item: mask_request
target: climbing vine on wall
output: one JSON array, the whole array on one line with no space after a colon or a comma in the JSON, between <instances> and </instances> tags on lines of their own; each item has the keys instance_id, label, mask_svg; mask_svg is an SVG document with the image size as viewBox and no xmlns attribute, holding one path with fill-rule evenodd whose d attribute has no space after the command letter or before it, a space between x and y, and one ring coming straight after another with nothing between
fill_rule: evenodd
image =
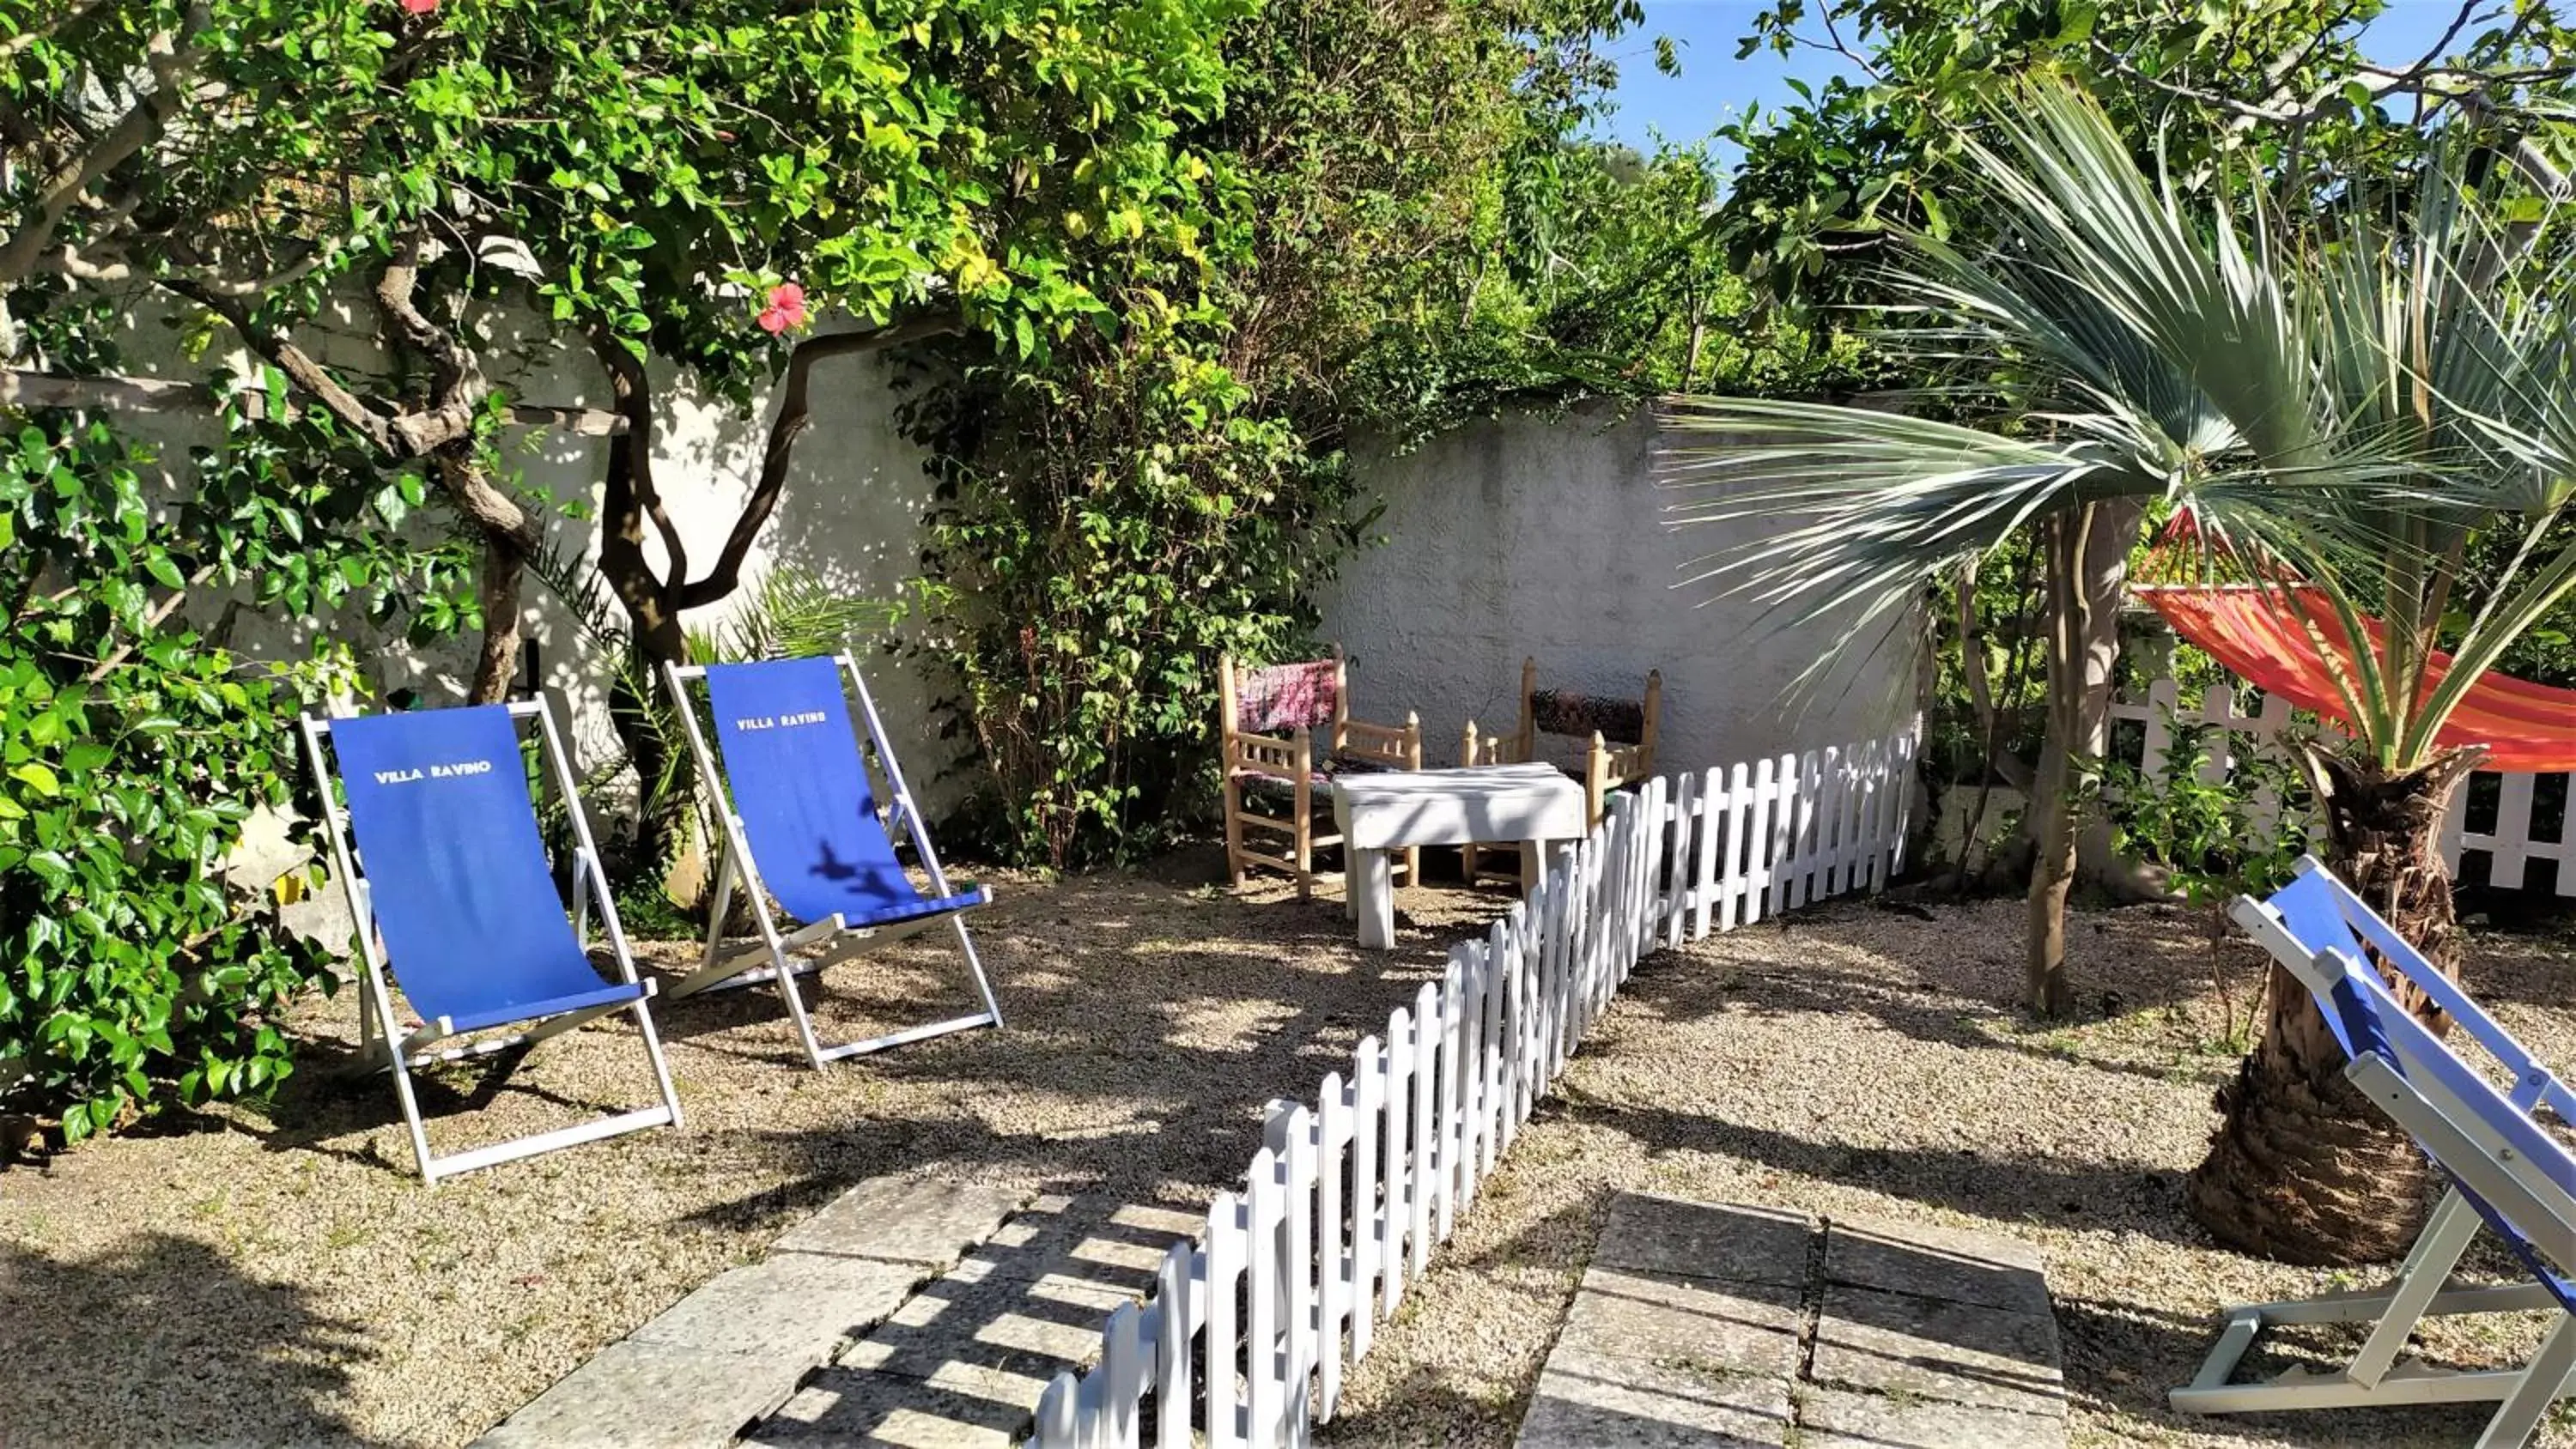
<instances>
[{"instance_id":1,"label":"climbing vine on wall","mask_svg":"<svg viewBox=\"0 0 2576 1449\"><path fill-rule=\"evenodd\" d=\"M925 381L912 426L938 450L944 501L933 521L925 608L936 653L959 684L952 717L975 749L976 819L990 848L1013 858L1069 867L1150 851L1213 800L1214 663L1220 651L1273 660L1315 650L1313 593L1375 522L1346 450L1357 436L1397 449L1481 414L1602 395L1639 398L1685 383L1782 391L1813 385L1843 358L1773 324L1702 237L1715 183L1705 155L1678 149L1650 158L1582 139L1615 76L1601 43L1642 18L1627 0L1321 0L1270 7L1228 29L1225 112L1182 130L1175 143L1209 178L1188 221L1202 239L1202 258L1134 271L1111 295L1125 325L1023 358L952 345Z\"/></svg>"}]
</instances>

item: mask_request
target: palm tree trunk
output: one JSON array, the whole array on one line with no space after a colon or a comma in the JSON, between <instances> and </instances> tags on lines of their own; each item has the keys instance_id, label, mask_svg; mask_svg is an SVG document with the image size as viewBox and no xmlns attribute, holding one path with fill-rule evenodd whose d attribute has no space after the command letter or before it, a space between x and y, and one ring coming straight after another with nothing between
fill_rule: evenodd
<instances>
[{"instance_id":1,"label":"palm tree trunk","mask_svg":"<svg viewBox=\"0 0 2576 1449\"><path fill-rule=\"evenodd\" d=\"M2048 616L2044 619L2048 726L2032 798L2037 850L2027 898L2027 1005L2044 1016L2063 1016L2072 1006L2072 984L2066 967L2065 914L2079 863L2079 785L2086 772L2097 768L2108 744L2109 708L2118 649L2118 613L2128 558L2143 517L2143 505L2133 500L2109 500L2057 515L2043 525Z\"/></svg>"},{"instance_id":2,"label":"palm tree trunk","mask_svg":"<svg viewBox=\"0 0 2576 1449\"><path fill-rule=\"evenodd\" d=\"M2345 1059L2308 992L2285 969L2273 966L2265 1035L2213 1103L2223 1115L2207 1156L2187 1180L2187 1200L2194 1216L2226 1247L2299 1265L2349 1264L2387 1260L2402 1253L2420 1229L2428 1207L2426 1164L2410 1139L2375 1110L2343 1075ZM2397 773L2313 749L2304 758L2325 816L2330 864L2439 970L2456 979L2463 954L2438 837L2452 798L2483 752L2458 751L2421 768ZM2417 992L2400 992L2401 999L2439 1031L2445 1027Z\"/></svg>"}]
</instances>

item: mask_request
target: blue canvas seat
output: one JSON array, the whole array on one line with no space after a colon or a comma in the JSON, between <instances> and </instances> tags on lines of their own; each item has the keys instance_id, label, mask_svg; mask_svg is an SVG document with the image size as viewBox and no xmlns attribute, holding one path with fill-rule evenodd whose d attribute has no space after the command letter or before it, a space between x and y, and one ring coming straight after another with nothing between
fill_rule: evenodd
<instances>
[{"instance_id":1,"label":"blue canvas seat","mask_svg":"<svg viewBox=\"0 0 2576 1449\"><path fill-rule=\"evenodd\" d=\"M677 1124L680 1113L646 1004L654 990L635 974L581 811L570 811L579 844L571 915L559 898L531 798L517 729L522 720L535 723L568 800L574 784L550 716L534 702L303 721L304 742L322 794L337 870L347 891L363 963L361 1025L370 1060L392 1071L424 1178L430 1179L647 1126ZM660 1093L661 1105L463 1153L432 1153L409 1075L425 1063L480 1055L551 1036L620 1009L632 1010ZM616 956L619 980L604 980L582 944L594 901ZM402 1034L391 1004L394 981L423 1025ZM473 1034L525 1024L530 1030L459 1046L438 1044Z\"/></svg>"},{"instance_id":2,"label":"blue canvas seat","mask_svg":"<svg viewBox=\"0 0 2576 1449\"><path fill-rule=\"evenodd\" d=\"M845 656L666 668L666 684L684 717L699 766L719 804L724 846L706 952L699 969L673 989L673 997L764 981L777 982L805 1052L813 1065L958 1030L1001 1023L999 1009L961 916L991 899L985 888L950 888L854 661ZM884 944L944 922L951 924L984 1010L858 1042L827 1047L819 1041L792 978L820 970L823 962L798 959L799 949L845 937L854 945ZM760 940L752 950L726 957L722 932L737 887L750 901ZM854 691L888 784L888 808L883 809L848 708ZM898 858L891 829L904 828L931 889L923 891ZM711 754L688 685L702 679L717 747Z\"/></svg>"},{"instance_id":3,"label":"blue canvas seat","mask_svg":"<svg viewBox=\"0 0 2576 1449\"><path fill-rule=\"evenodd\" d=\"M2229 1308L2221 1313L2222 1334L2193 1382L2170 1395L2177 1410L2212 1413L2501 1401L2477 1444L2506 1447L2526 1442L2576 1365L2576 1300L2576 1157L2532 1115L2544 1107L2563 1121L2576 1121L2576 1097L2458 985L2438 971L2334 875L2313 860L2302 861L2296 879L2266 900L2239 898L2230 914L2308 989L2349 1061L2345 1074L2424 1149L2450 1185L2394 1279L2379 1290ZM2405 1356L2408 1338L2426 1316L2552 1310L2559 1315L2540 1351L2521 1368L2463 1371L2430 1366ZM2361 1348L2338 1371L2295 1369L2261 1382L2232 1383L2236 1367L2267 1327L2318 1323L2369 1323ZM2454 1281L2453 1271L2483 1223L2531 1275L2526 1284L2476 1285ZM2430 999L2453 1023L2448 1041L2436 1036L2398 1002L2379 970ZM2503 1088L2461 1055L2465 1047L2489 1056Z\"/></svg>"}]
</instances>

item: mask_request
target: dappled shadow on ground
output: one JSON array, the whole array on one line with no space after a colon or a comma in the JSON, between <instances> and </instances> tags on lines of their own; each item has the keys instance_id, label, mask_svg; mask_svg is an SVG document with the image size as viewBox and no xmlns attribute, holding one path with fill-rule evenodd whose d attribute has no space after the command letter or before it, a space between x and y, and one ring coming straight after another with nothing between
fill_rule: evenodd
<instances>
[{"instance_id":1,"label":"dappled shadow on ground","mask_svg":"<svg viewBox=\"0 0 2576 1449\"><path fill-rule=\"evenodd\" d=\"M0 1444L35 1446L112 1445L143 1443L361 1444L375 1439L348 1423L335 1404L353 1373L381 1351L367 1327L332 1316L308 1289L245 1277L214 1246L189 1238L151 1232L136 1236L106 1255L68 1262L12 1245L0 1245L0 1324L12 1324L8 1371L0 1374Z\"/></svg>"},{"instance_id":2,"label":"dappled shadow on ground","mask_svg":"<svg viewBox=\"0 0 2576 1449\"><path fill-rule=\"evenodd\" d=\"M1608 1104L1591 1098L1578 1087L1570 1091L1563 1111L1571 1124L1604 1128L1629 1136L1655 1154L1682 1152L1729 1156L1781 1173L1862 1188L1936 1207L1975 1213L2008 1203L2023 1220L2080 1226L2108 1219L2189 1246L2207 1245L2208 1238L2181 1213L2181 1174L2142 1163L2076 1161L2020 1154L2007 1147L1940 1150L1837 1141L1830 1131L1804 1135L1732 1123L1704 1113Z\"/></svg>"},{"instance_id":3,"label":"dappled shadow on ground","mask_svg":"<svg viewBox=\"0 0 2576 1449\"><path fill-rule=\"evenodd\" d=\"M365 1437L428 1445L461 1444L699 1283L764 1252L774 1237L860 1179L898 1173L1202 1211L1213 1193L1240 1185L1270 1099L1312 1097L1319 1080L1443 968L1448 945L1476 934L1511 902L1503 893L1408 889L1396 951L1361 952L1337 897L1299 903L1275 885L1243 897L1119 876L1045 882L1000 877L996 905L969 918L1009 1022L811 1070L769 985L654 1005L687 1121L422 1187L388 1078L340 1075L356 1041L354 993L312 1003L296 1017L310 1067L264 1107L225 1107L189 1135L102 1144L64 1156L49 1173L0 1176L0 1244L25 1243L29 1267L118 1262L145 1302L157 1275L279 1286L348 1343L325 1374L227 1342L226 1375L279 1404L275 1439ZM419 1075L431 1140L444 1152L650 1103L654 1088L633 1026L613 1018L533 1047ZM937 931L835 965L806 990L825 1041L853 1039L957 1013L975 998L951 936ZM63 1352L112 1382L162 1371L111 1315L71 1322L0 1312L0 1361L15 1365ZM101 1439L147 1440L162 1434L148 1398L101 1398ZM666 980L695 966L697 942L638 943L640 965ZM206 1272L155 1245L172 1228L199 1238ZM184 1284L161 1297L194 1302Z\"/></svg>"},{"instance_id":4,"label":"dappled shadow on ground","mask_svg":"<svg viewBox=\"0 0 2576 1449\"><path fill-rule=\"evenodd\" d=\"M773 1237L859 1179L895 1172L1195 1210L1242 1178L1267 1100L1304 1097L1510 902L1502 892L1407 890L1397 951L1361 953L1337 898L1296 903L1282 887L1248 900L1126 876L1047 883L1006 878L973 926L1010 1022L816 1070L805 1067L771 987L657 1005L688 1122L420 1188L386 1080L301 1075L269 1110L220 1113L231 1129L85 1148L47 1174L0 1177L1 1291L37 1304L89 1274L112 1301L193 1304L199 1281L247 1296L270 1326L214 1348L226 1379L268 1396L239 1437L461 1444L698 1283L764 1252ZM2312 1292L2314 1281L2210 1251L2182 1217L2176 1184L2208 1130L2208 1083L2233 1060L2200 1048L2193 1023L2210 1015L2196 923L2150 912L2079 918L2078 961L2094 1012L2070 1028L2022 1018L2014 906L1915 918L1844 905L1650 958L1584 1045L1563 1093L1527 1129L1353 1385L1343 1444L1507 1441L1614 1187L1991 1223L2047 1250L2061 1301L2076 1400L2114 1419L2231 1438L2239 1429L2162 1415L2161 1392L2196 1363L2207 1313L2223 1301ZM442 1149L539 1129L652 1098L635 1032L611 1021L482 1065L426 1074L423 1099ZM156 1389L108 1387L158 1370L151 1333L108 1311L65 1322L0 1297L0 1363L78 1359L101 1441L165 1438ZM972 997L950 939L936 933L834 966L811 991L821 1032L846 1040L953 1013ZM345 1056L355 1004L347 994L300 1017L320 1064ZM668 976L695 964L695 942L644 947L647 969ZM12 1416L58 1398L41 1386L0 1388ZM2474 1343L2443 1342L2461 1360L2497 1361Z\"/></svg>"},{"instance_id":5,"label":"dappled shadow on ground","mask_svg":"<svg viewBox=\"0 0 2576 1449\"><path fill-rule=\"evenodd\" d=\"M2219 1018L2203 1001L2214 969L2226 974L2238 996L2229 1005L2241 1017L2265 957L2248 943L2232 937L2219 943L2215 969L2204 914L2167 906L2078 915L2070 930L2081 987L2077 1009L2068 1021L2044 1020L2024 1007L2020 938L1959 929L1965 919L1987 919L1956 906L1894 908L1874 902L1846 902L1750 927L1729 942L1751 950L1703 944L1687 955L1645 962L1624 995L1636 1010L1684 1024L1733 1014L1784 1018L1813 1013L1864 1016L1887 1029L1933 1045L2011 1052L2159 1080L2233 1068L2233 1053L2211 1049ZM1895 953L1855 943L1852 928L1865 924L1900 947ZM2086 1033L2108 1023L2115 1031Z\"/></svg>"},{"instance_id":6,"label":"dappled shadow on ground","mask_svg":"<svg viewBox=\"0 0 2576 1449\"><path fill-rule=\"evenodd\" d=\"M806 1381L797 1394L752 1434L753 1443L974 1443L1026 1430L1037 1397L1057 1374L1082 1369L1097 1356L1105 1316L1149 1290L1166 1249L1197 1234L1204 1214L1174 1203L1119 1204L1095 1198L1040 1198L948 1273L924 1285L886 1321L862 1326L853 1345Z\"/></svg>"},{"instance_id":7,"label":"dappled shadow on ground","mask_svg":"<svg viewBox=\"0 0 2576 1449\"><path fill-rule=\"evenodd\" d=\"M2494 1410L2493 1404L2228 1416L2186 1416L2168 1408L2166 1391L2192 1380L2217 1337L2217 1325L2211 1317L2178 1314L2135 1302L2109 1301L2061 1292L2054 1294L2055 1313L2066 1352L2068 1384L2076 1402L2098 1411L2116 1409L2136 1422L2207 1439L2319 1445L2425 1445L2470 1443ZM2352 1329L2307 1329L2271 1338L2238 1368L2240 1382L2276 1374L2297 1364L2316 1367L2345 1360L2358 1347L2362 1333ZM2445 1367L2497 1367L2513 1360L2509 1353Z\"/></svg>"},{"instance_id":8,"label":"dappled shadow on ground","mask_svg":"<svg viewBox=\"0 0 2576 1449\"><path fill-rule=\"evenodd\" d=\"M2181 1184L2216 1122L2209 1091L2238 1058L2211 1038L2220 1014L2204 917L2163 907L2077 915L2072 950L2084 1009L2072 1023L2039 1022L2021 1011L2020 904L2002 901L1934 907L1929 920L1863 903L1841 903L1649 957L1586 1039L1556 1097L1532 1120L1415 1299L1355 1378L1331 1443L1508 1442L1593 1247L1579 1232L1607 1191L1622 1189L2001 1233L2040 1252L2056 1301L2078 1442L2392 1446L2468 1441L2489 1407L2195 1419L2168 1410L2166 1391L2190 1379L2216 1337L2218 1308L2369 1284L2377 1276L2284 1268L2219 1251L2185 1212ZM2428 1324L2417 1344L2434 1363L2507 1367L2529 1356L2542 1321ZM2576 1061L2576 1014L2518 1003L2507 988L2508 1018L2543 1056ZM2245 1372L2337 1361L2354 1346L2348 1329L2288 1334ZM2498 951L2492 979L2546 983L2546 961ZM2230 1007L2241 1015L2255 959L2230 942ZM2480 1260L2472 1275L2511 1280L2513 1265ZM2563 1426L2540 1442L2576 1444Z\"/></svg>"}]
</instances>

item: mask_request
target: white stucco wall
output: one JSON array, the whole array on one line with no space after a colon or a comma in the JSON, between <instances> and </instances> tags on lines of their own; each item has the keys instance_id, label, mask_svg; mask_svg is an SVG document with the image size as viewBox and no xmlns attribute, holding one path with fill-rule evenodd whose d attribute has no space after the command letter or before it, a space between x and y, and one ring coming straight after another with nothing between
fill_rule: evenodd
<instances>
[{"instance_id":1,"label":"white stucco wall","mask_svg":"<svg viewBox=\"0 0 2576 1449\"><path fill-rule=\"evenodd\" d=\"M899 397L881 360L865 357L822 364L811 379L812 424L797 443L791 481L744 569L744 585L731 600L685 616L692 628L715 624L755 593L760 575L779 562L807 569L854 597L896 600L917 574L931 489L923 451L902 437L893 420ZM699 575L710 566L755 478L772 404L765 395L747 412L702 395L668 365L655 366L655 477ZM568 720L585 771L614 749L606 710L609 664L586 647L570 613L545 585L530 576L522 593L525 632L538 646L543 684ZM549 526L559 545L596 556L608 440L534 427L505 433L503 451L526 485L556 500ZM954 799L959 785L943 778L955 748L935 735L930 705L939 692L919 661L866 652L860 659L916 794L934 811ZM587 352L558 350L503 316L487 319L482 340L486 370L520 402L605 408L607 379ZM474 641L470 636L424 652L370 636L363 620L342 616L323 625L350 642L379 693L411 686L434 705L460 700L470 678ZM160 320L142 315L120 341L136 373L196 380L224 358L186 362ZM301 655L315 623L232 610L225 641L252 656ZM214 440L214 424L200 414L126 418L126 425L160 444L173 490L184 488L188 446ZM307 328L298 340L327 364L360 375L381 374L385 360L364 334ZM201 627L225 619L224 600L210 599L189 608ZM657 567L666 565L657 537L647 547ZM250 359L236 355L230 365L250 376ZM448 525L424 514L424 531Z\"/></svg>"},{"instance_id":2,"label":"white stucco wall","mask_svg":"<svg viewBox=\"0 0 2576 1449\"><path fill-rule=\"evenodd\" d=\"M900 600L917 573L933 483L923 469L927 454L901 436L893 420L899 399L880 360L864 357L820 365L809 383L813 422L796 444L788 485L745 566L743 587L729 600L683 616L693 630L715 626L756 595L759 577L781 563L815 574L851 598ZM655 480L689 553L692 577L710 568L756 477L773 403L763 396L747 414L697 392L667 366L656 366ZM936 735L930 706L937 693L921 662L862 650L860 662L915 792L935 811L954 798L955 783L942 779L954 751ZM529 636L538 640L546 685L580 722L579 733L593 746L605 745L607 669L581 649L570 617L548 589L531 580L524 594ZM525 480L562 500L598 505L605 474L607 440L532 430L523 435ZM605 381L579 358L552 377L524 384L527 401L605 407ZM438 692L461 696L472 657L463 640L448 657L427 663ZM555 534L596 554L600 527L593 518L558 518ZM668 568L659 537L649 537L646 551L658 570Z\"/></svg>"},{"instance_id":3,"label":"white stucco wall","mask_svg":"<svg viewBox=\"0 0 2576 1449\"><path fill-rule=\"evenodd\" d=\"M1835 631L1820 627L1782 634L1757 633L1753 606L1680 584L1684 562L1741 539L1716 528L1669 531L1663 513L1672 496L1652 478L1652 416L1595 406L1555 420L1521 416L1468 425L1408 455L1360 454L1361 484L1384 499L1383 544L1356 555L1320 597L1324 632L1352 657L1353 710L1367 718L1400 720L1409 708L1422 716L1429 764L1453 764L1465 720L1508 730L1516 721L1521 660L1536 656L1541 686L1636 698L1650 669L1661 669L1664 683L1659 769L1702 767L1869 738L1889 731L1913 713L1914 659L1899 649L1841 662L1841 678L1797 698L1789 692L1799 672L1836 643Z\"/></svg>"},{"instance_id":4,"label":"white stucco wall","mask_svg":"<svg viewBox=\"0 0 2576 1449\"><path fill-rule=\"evenodd\" d=\"M1893 651L1852 661L1827 688L1792 699L1791 681L1836 639L1831 629L1760 634L1750 606L1677 586L1684 561L1734 541L1716 530L1669 531L1652 469L1652 418L1596 407L1556 418L1522 416L1471 424L1406 455L1360 449L1360 484L1386 502L1378 546L1361 550L1319 594L1325 632L1352 655L1355 711L1379 720L1421 714L1429 764L1454 764L1461 724L1512 725L1521 658L1536 655L1543 685L1633 698L1650 668L1664 672L1662 766L1701 766L1874 737L1914 710L1914 661ZM893 419L901 396L876 358L824 364L812 380L814 424L798 442L794 474L746 569L746 586L781 561L814 571L854 597L897 599L917 574L932 486L923 451L900 436ZM656 367L656 477L699 571L711 561L752 482L770 411L765 397L747 413L700 395L668 367ZM608 752L605 662L588 654L562 603L532 578L524 590L527 634L539 645L545 686L571 720L585 768ZM956 748L936 736L932 702L944 688L922 660L878 654L862 659L916 791L934 811L957 799L963 782L945 778ZM530 428L513 433L509 447L529 486L587 509L581 518L557 510L556 537L595 554L606 440ZM589 357L498 334L487 338L487 368L523 402L604 407L606 381ZM435 704L463 697L472 640L422 654L363 637L350 620L335 620L383 690L415 686ZM266 620L247 608L234 615L232 643L254 654L301 652L310 621ZM181 362L168 334L141 320L125 342L140 371L201 378L206 364ZM332 364L367 373L381 365L363 338L307 332L306 343ZM204 418L152 419L174 471L212 428ZM725 616L727 603L689 616L700 627ZM221 607L190 611L211 624Z\"/></svg>"}]
</instances>

